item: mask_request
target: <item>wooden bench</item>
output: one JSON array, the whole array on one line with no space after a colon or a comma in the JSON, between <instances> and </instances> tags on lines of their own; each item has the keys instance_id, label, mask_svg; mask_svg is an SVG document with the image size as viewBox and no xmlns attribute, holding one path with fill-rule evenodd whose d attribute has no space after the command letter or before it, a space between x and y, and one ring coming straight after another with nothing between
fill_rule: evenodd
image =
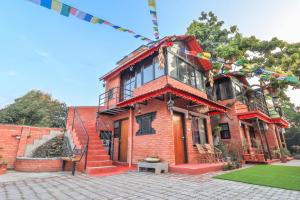
<instances>
[{"instance_id":1,"label":"wooden bench","mask_svg":"<svg viewBox=\"0 0 300 200\"><path fill-rule=\"evenodd\" d=\"M155 170L155 174L159 174L163 172L166 173L168 173L168 163L164 163L162 162L156 163L142 162L138 162L138 170L139 172L143 170L141 169L153 169Z\"/></svg>"}]
</instances>

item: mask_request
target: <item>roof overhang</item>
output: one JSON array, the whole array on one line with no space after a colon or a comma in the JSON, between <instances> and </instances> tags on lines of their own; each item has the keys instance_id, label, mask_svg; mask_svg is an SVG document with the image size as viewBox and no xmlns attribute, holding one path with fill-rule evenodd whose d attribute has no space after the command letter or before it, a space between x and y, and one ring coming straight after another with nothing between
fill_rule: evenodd
<instances>
[{"instance_id":1,"label":"roof overhang","mask_svg":"<svg viewBox=\"0 0 300 200\"><path fill-rule=\"evenodd\" d=\"M245 119L252 119L257 118L267 123L272 123L284 128L288 128L289 126L289 122L284 119L279 117L280 118L271 118L267 115L259 111L249 111L251 112L242 113L238 114L238 118L242 120Z\"/></svg>"},{"instance_id":2,"label":"roof overhang","mask_svg":"<svg viewBox=\"0 0 300 200\"><path fill-rule=\"evenodd\" d=\"M279 117L280 118L272 118L272 122L278 125L283 128L289 128L289 122L284 119Z\"/></svg>"},{"instance_id":3,"label":"roof overhang","mask_svg":"<svg viewBox=\"0 0 300 200\"><path fill-rule=\"evenodd\" d=\"M168 42L179 41L185 40L190 48L200 53L204 51L203 50L200 45L197 41L195 37L190 35L183 35L179 36L168 36L162 39L151 46L150 45L149 49L143 51L133 56L125 62L120 65L100 78L101 81L110 77L113 77L118 74L122 71L130 67L146 58L150 56L157 51L158 51L161 46L162 45ZM213 68L212 63L208 60L197 58L198 62L200 63L203 68L204 72Z\"/></svg>"},{"instance_id":4,"label":"roof overhang","mask_svg":"<svg viewBox=\"0 0 300 200\"><path fill-rule=\"evenodd\" d=\"M261 120L267 123L272 123L272 119L270 117L263 113L259 111L248 111L250 112L240 113L239 112L238 117L240 120L247 119L252 119L256 118Z\"/></svg>"},{"instance_id":5,"label":"roof overhang","mask_svg":"<svg viewBox=\"0 0 300 200\"><path fill-rule=\"evenodd\" d=\"M167 93L171 93L172 94L201 105L207 106L217 112L222 113L226 112L229 108L226 107L222 105L208 99L200 97L182 90L181 90L170 85L166 85L165 87L139 96L134 97L130 99L123 101L116 105L119 107L122 107L142 102L153 98Z\"/></svg>"}]
</instances>

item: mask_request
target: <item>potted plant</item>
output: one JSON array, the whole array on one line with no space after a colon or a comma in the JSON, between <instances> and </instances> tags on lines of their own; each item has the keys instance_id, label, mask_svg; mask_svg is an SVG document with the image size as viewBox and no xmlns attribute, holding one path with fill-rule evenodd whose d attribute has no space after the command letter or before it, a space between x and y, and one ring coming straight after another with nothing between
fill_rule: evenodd
<instances>
[{"instance_id":1,"label":"potted plant","mask_svg":"<svg viewBox=\"0 0 300 200\"><path fill-rule=\"evenodd\" d=\"M0 156L0 175L6 173L7 169L7 161L2 158L2 156Z\"/></svg>"}]
</instances>

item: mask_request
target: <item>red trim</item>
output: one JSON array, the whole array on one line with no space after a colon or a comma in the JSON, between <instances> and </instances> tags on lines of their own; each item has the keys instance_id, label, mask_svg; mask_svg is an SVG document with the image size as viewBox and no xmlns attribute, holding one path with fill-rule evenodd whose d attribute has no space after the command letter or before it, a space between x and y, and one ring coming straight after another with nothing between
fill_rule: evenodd
<instances>
[{"instance_id":1,"label":"red trim","mask_svg":"<svg viewBox=\"0 0 300 200\"><path fill-rule=\"evenodd\" d=\"M214 111L209 111L208 110L207 115L212 116L223 114L225 112L219 112L221 111L212 110Z\"/></svg>"},{"instance_id":2,"label":"red trim","mask_svg":"<svg viewBox=\"0 0 300 200\"><path fill-rule=\"evenodd\" d=\"M275 124L277 124L282 127L285 128L289 128L289 122L282 118L272 118L272 122Z\"/></svg>"},{"instance_id":3,"label":"red trim","mask_svg":"<svg viewBox=\"0 0 300 200\"><path fill-rule=\"evenodd\" d=\"M191 49L200 53L204 51L203 50L198 42L194 36L187 35L183 35L181 36L168 36L164 38L156 44L155 44L149 48L151 49L146 50L143 52L137 55L128 61L121 65L117 67L105 75L100 78L100 80L106 79L110 77L112 77L118 74L122 71L137 63L153 54L154 52L159 50L160 46L164 44L165 42L168 45L169 40L173 37L177 38L174 40L187 40L188 45ZM203 68L204 72L213 68L212 64L209 60L199 59L201 58L197 59Z\"/></svg>"},{"instance_id":4,"label":"red trim","mask_svg":"<svg viewBox=\"0 0 300 200\"><path fill-rule=\"evenodd\" d=\"M160 95L168 93L171 93L175 95L194 102L199 104L207 106L216 110L220 112L226 112L226 111L228 108L215 102L208 99L203 98L189 93L179 89L175 88L170 85L167 85L167 86L161 89L156 90L136 97L134 97L128 100L126 100L117 104L118 107L122 107L126 106L145 101Z\"/></svg>"},{"instance_id":5,"label":"red trim","mask_svg":"<svg viewBox=\"0 0 300 200\"><path fill-rule=\"evenodd\" d=\"M270 117L263 113L259 111L249 111L251 112L242 113L238 114L238 118L241 119L250 119L257 118L267 123L272 123L272 119Z\"/></svg>"}]
</instances>

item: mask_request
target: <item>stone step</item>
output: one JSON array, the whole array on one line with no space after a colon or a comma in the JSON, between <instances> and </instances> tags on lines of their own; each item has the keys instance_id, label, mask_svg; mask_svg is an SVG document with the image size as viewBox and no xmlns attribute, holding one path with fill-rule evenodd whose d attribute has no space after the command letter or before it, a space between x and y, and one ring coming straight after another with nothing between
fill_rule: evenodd
<instances>
[{"instance_id":1,"label":"stone step","mask_svg":"<svg viewBox=\"0 0 300 200\"><path fill-rule=\"evenodd\" d=\"M93 167L108 166L112 166L112 163L114 163L110 160L102 160L100 161L87 161L87 167Z\"/></svg>"},{"instance_id":2,"label":"stone step","mask_svg":"<svg viewBox=\"0 0 300 200\"><path fill-rule=\"evenodd\" d=\"M113 172L117 171L118 168L115 166L104 166L100 167L87 167L86 172L87 170L87 174L92 175L94 175L106 173Z\"/></svg>"}]
</instances>

